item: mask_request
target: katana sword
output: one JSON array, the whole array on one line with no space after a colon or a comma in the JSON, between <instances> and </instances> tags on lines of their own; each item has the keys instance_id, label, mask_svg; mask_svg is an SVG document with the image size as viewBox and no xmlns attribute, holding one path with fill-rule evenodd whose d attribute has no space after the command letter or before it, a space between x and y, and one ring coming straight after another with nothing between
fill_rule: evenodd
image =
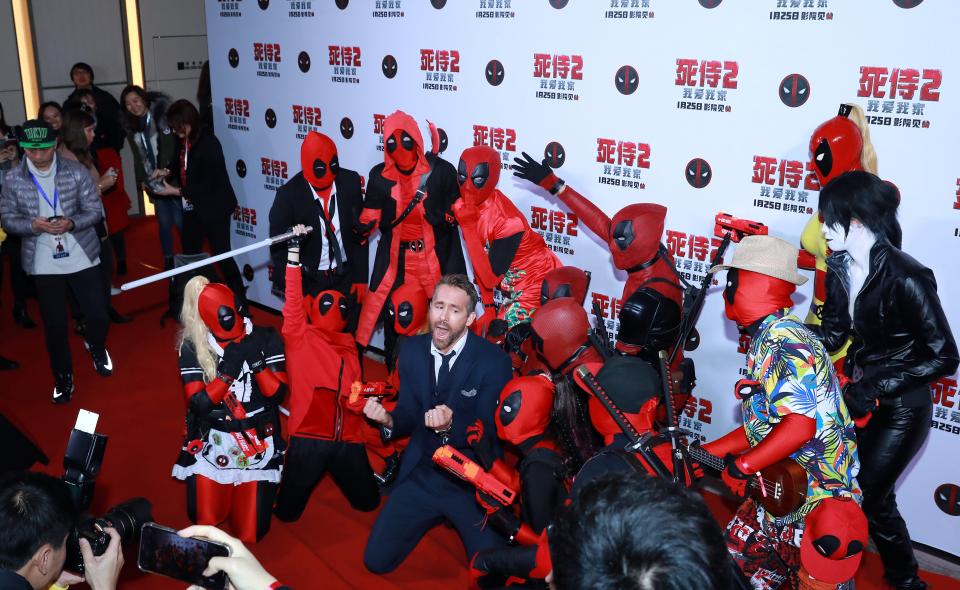
<instances>
[{"instance_id":1,"label":"katana sword","mask_svg":"<svg viewBox=\"0 0 960 590\"><path fill-rule=\"evenodd\" d=\"M172 277L241 254L286 241L297 236L295 232L291 231L270 238L194 262L120 285L121 291L127 291L158 281ZM307 234L313 231L313 227L306 226Z\"/></svg>"}]
</instances>

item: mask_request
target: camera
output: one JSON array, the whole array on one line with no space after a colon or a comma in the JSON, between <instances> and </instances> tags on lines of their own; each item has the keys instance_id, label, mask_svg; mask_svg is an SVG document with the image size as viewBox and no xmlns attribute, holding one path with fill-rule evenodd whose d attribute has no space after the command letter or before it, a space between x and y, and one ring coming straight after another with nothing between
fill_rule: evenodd
<instances>
[{"instance_id":1,"label":"camera","mask_svg":"<svg viewBox=\"0 0 960 590\"><path fill-rule=\"evenodd\" d=\"M143 497L130 499L111 508L101 518L85 517L71 532L67 541L67 557L64 569L80 573L84 571L83 560L79 544L81 538L87 539L90 544L93 555L98 556L105 552L111 539L104 529L111 527L118 532L122 546L138 542L142 525L153 520L151 503Z\"/></svg>"}]
</instances>

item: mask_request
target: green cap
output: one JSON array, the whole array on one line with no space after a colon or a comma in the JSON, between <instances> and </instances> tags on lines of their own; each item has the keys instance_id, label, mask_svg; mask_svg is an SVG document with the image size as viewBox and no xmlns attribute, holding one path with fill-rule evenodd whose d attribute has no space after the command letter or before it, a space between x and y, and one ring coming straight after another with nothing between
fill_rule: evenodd
<instances>
[{"instance_id":1,"label":"green cap","mask_svg":"<svg viewBox=\"0 0 960 590\"><path fill-rule=\"evenodd\" d=\"M20 147L24 149L43 149L54 147L57 141L57 135L55 131L49 124L42 120L34 119L24 123L18 138Z\"/></svg>"}]
</instances>

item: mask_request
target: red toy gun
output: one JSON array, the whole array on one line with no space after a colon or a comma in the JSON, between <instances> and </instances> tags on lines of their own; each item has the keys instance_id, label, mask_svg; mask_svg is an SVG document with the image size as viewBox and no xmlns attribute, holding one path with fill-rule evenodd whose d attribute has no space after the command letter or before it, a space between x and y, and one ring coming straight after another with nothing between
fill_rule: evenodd
<instances>
[{"instance_id":1,"label":"red toy gun","mask_svg":"<svg viewBox=\"0 0 960 590\"><path fill-rule=\"evenodd\" d=\"M505 506L511 505L516 496L516 492L482 469L482 467L449 445L443 445L435 451L432 458L433 462L460 478L474 486L480 491L492 497Z\"/></svg>"},{"instance_id":2,"label":"red toy gun","mask_svg":"<svg viewBox=\"0 0 960 590\"><path fill-rule=\"evenodd\" d=\"M366 382L356 381L351 384L351 391L348 400L350 405L356 405L360 397L369 398L373 397L382 398L392 394L393 390L390 384L386 382Z\"/></svg>"},{"instance_id":3,"label":"red toy gun","mask_svg":"<svg viewBox=\"0 0 960 590\"><path fill-rule=\"evenodd\" d=\"M726 213L720 212L715 217L715 223L714 234L718 237L724 237L728 234L734 243L739 243L745 236L752 235L768 235L768 228L765 224L735 217Z\"/></svg>"}]
</instances>

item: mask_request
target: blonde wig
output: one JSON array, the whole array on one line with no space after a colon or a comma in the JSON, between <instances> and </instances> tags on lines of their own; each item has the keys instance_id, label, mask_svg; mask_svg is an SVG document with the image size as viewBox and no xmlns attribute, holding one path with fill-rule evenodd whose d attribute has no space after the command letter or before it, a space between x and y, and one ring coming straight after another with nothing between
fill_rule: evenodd
<instances>
[{"instance_id":1,"label":"blonde wig","mask_svg":"<svg viewBox=\"0 0 960 590\"><path fill-rule=\"evenodd\" d=\"M197 359L203 371L205 383L209 383L216 378L218 361L218 356L209 343L209 337L210 331L200 316L198 306L199 295L203 289L211 281L202 275L198 275L189 280L184 288L183 303L180 318L182 327L178 339L178 349L182 347L183 343L189 341L195 350Z\"/></svg>"}]
</instances>

